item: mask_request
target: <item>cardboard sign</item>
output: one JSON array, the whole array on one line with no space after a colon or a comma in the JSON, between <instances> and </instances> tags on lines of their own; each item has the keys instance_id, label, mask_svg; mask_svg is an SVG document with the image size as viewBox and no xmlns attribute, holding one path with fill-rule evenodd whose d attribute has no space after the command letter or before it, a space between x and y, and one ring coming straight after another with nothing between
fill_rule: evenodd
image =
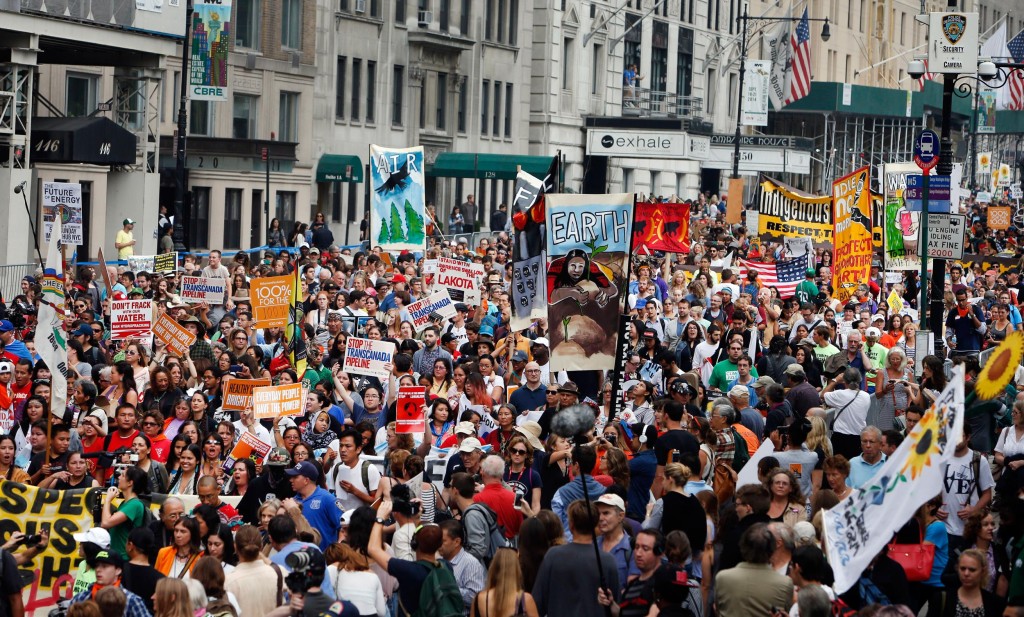
<instances>
[{"instance_id":1,"label":"cardboard sign","mask_svg":"<svg viewBox=\"0 0 1024 617\"><path fill-rule=\"evenodd\" d=\"M178 252L171 252L155 256L154 261L154 268L156 273L172 274L177 270L178 256Z\"/></svg>"},{"instance_id":2,"label":"cardboard sign","mask_svg":"<svg viewBox=\"0 0 1024 617\"><path fill-rule=\"evenodd\" d=\"M142 300L114 300L111 304L111 339L118 340L147 337L151 334L153 325L152 316L152 300L146 299Z\"/></svg>"},{"instance_id":3,"label":"cardboard sign","mask_svg":"<svg viewBox=\"0 0 1024 617\"><path fill-rule=\"evenodd\" d=\"M374 376L383 379L387 379L389 375L386 365L391 363L397 348L394 343L383 341L377 341L363 338L351 337L347 339L343 369L346 373Z\"/></svg>"},{"instance_id":4,"label":"cardboard sign","mask_svg":"<svg viewBox=\"0 0 1024 617\"><path fill-rule=\"evenodd\" d=\"M206 303L212 306L224 303L226 288L226 280L218 278L208 278L187 276L182 278L181 288L179 294L183 301L190 304Z\"/></svg>"},{"instance_id":5,"label":"cardboard sign","mask_svg":"<svg viewBox=\"0 0 1024 617\"><path fill-rule=\"evenodd\" d=\"M127 258L129 272L130 271L134 273L143 272L149 272L151 273L155 271L155 256L131 256Z\"/></svg>"},{"instance_id":6,"label":"cardboard sign","mask_svg":"<svg viewBox=\"0 0 1024 617\"><path fill-rule=\"evenodd\" d=\"M168 314L164 313L159 318L153 328L153 333L155 337L166 345L169 353L176 356L183 357L189 352L190 346L196 341L196 335L173 319Z\"/></svg>"},{"instance_id":7,"label":"cardboard sign","mask_svg":"<svg viewBox=\"0 0 1024 617\"><path fill-rule=\"evenodd\" d=\"M252 459L256 464L260 464L265 458L272 448L271 444L262 441L256 435L244 430L224 463L224 469L230 474L236 461L248 458Z\"/></svg>"},{"instance_id":8,"label":"cardboard sign","mask_svg":"<svg viewBox=\"0 0 1024 617\"><path fill-rule=\"evenodd\" d=\"M414 329L418 334L430 324L430 314L435 312L447 319L453 318L457 312L447 289L438 288L427 297L409 305L407 309L413 320Z\"/></svg>"},{"instance_id":9,"label":"cardboard sign","mask_svg":"<svg viewBox=\"0 0 1024 617\"><path fill-rule=\"evenodd\" d=\"M256 387L266 387L271 385L270 379L253 379L233 378L226 382L222 409L226 411L242 411L253 407L253 392Z\"/></svg>"},{"instance_id":10,"label":"cardboard sign","mask_svg":"<svg viewBox=\"0 0 1024 617\"><path fill-rule=\"evenodd\" d=\"M250 290L250 298L252 302L253 316L257 328L285 327L288 323L290 305L293 292L294 277L289 275L275 277L263 278L255 278L251 281Z\"/></svg>"},{"instance_id":11,"label":"cardboard sign","mask_svg":"<svg viewBox=\"0 0 1024 617\"><path fill-rule=\"evenodd\" d=\"M253 390L252 406L255 419L275 419L281 412L285 415L291 415L302 414L304 407L304 390L301 384L288 384L288 385L257 387Z\"/></svg>"},{"instance_id":12,"label":"cardboard sign","mask_svg":"<svg viewBox=\"0 0 1024 617\"><path fill-rule=\"evenodd\" d=\"M485 272L483 265L443 257L438 259L438 269L435 279L435 288L446 287L452 302L461 302L471 306L479 306L481 301L480 289Z\"/></svg>"},{"instance_id":13,"label":"cardboard sign","mask_svg":"<svg viewBox=\"0 0 1024 617\"><path fill-rule=\"evenodd\" d=\"M425 412L424 408L425 398L424 388L420 386L406 387L399 388L396 410L396 433L423 434L425 430Z\"/></svg>"}]
</instances>

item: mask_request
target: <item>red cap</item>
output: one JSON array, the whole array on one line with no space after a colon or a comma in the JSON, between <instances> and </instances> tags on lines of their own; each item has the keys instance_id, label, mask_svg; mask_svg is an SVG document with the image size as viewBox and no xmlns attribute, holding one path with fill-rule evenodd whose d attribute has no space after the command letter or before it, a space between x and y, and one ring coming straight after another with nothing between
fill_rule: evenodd
<instances>
[{"instance_id":1,"label":"red cap","mask_svg":"<svg viewBox=\"0 0 1024 617\"><path fill-rule=\"evenodd\" d=\"M880 288L876 282L870 280L869 284L869 288L872 294L876 295L880 292Z\"/></svg>"},{"instance_id":2,"label":"red cap","mask_svg":"<svg viewBox=\"0 0 1024 617\"><path fill-rule=\"evenodd\" d=\"M391 284L400 283L407 283L406 277L402 273L396 272L393 276L391 280Z\"/></svg>"},{"instance_id":3,"label":"red cap","mask_svg":"<svg viewBox=\"0 0 1024 617\"><path fill-rule=\"evenodd\" d=\"M113 296L113 300L123 300L127 299L126 295L122 292L115 292Z\"/></svg>"}]
</instances>

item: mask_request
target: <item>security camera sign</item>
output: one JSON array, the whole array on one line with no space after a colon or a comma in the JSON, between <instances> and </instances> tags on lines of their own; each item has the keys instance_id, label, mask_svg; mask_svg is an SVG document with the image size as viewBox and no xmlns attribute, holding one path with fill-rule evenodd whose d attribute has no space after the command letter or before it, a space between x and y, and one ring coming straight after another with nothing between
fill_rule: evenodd
<instances>
[{"instance_id":1,"label":"security camera sign","mask_svg":"<svg viewBox=\"0 0 1024 617\"><path fill-rule=\"evenodd\" d=\"M54 219L58 212L62 218L61 223L61 243L70 246L79 246L83 244L82 188L81 183L43 182L43 188L42 201L45 241L49 243Z\"/></svg>"},{"instance_id":2,"label":"security camera sign","mask_svg":"<svg viewBox=\"0 0 1024 617\"><path fill-rule=\"evenodd\" d=\"M952 259L962 259L963 257L966 228L966 215L961 215L930 213L928 217L928 233L927 256L931 258Z\"/></svg>"},{"instance_id":3,"label":"security camera sign","mask_svg":"<svg viewBox=\"0 0 1024 617\"><path fill-rule=\"evenodd\" d=\"M979 48L979 21L977 13L956 13L931 12L929 24L928 69L931 73L950 74L975 74L978 68Z\"/></svg>"}]
</instances>

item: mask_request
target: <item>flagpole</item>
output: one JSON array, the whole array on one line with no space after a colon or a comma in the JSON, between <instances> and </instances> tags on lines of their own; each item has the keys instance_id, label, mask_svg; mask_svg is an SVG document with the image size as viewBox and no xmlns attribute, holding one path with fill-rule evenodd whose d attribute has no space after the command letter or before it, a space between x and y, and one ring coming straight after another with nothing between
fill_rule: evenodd
<instances>
[{"instance_id":1,"label":"flagpole","mask_svg":"<svg viewBox=\"0 0 1024 617\"><path fill-rule=\"evenodd\" d=\"M51 374L51 385L49 395L49 416L47 420L47 440L45 465L49 466L52 455L52 437L53 419L55 414L54 403L54 386L53 382L56 378L66 380L67 376L59 364L57 367L48 366ZM65 279L65 244L58 239L60 246L60 272L57 277L63 288ZM61 305L55 308L62 323L65 317L66 298L61 300ZM60 221L62 206L56 206L53 216ZM46 264L44 261L43 265L44 279L45 275Z\"/></svg>"}]
</instances>

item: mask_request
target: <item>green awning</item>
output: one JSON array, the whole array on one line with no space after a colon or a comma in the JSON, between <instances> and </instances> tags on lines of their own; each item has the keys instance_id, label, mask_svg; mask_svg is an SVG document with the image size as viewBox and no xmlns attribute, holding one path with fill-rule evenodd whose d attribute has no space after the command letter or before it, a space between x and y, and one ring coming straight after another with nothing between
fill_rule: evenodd
<instances>
[{"instance_id":1,"label":"green awning","mask_svg":"<svg viewBox=\"0 0 1024 617\"><path fill-rule=\"evenodd\" d=\"M317 167L316 182L344 182L359 183L363 182L363 165L357 155L326 154L320 157Z\"/></svg>"},{"instance_id":2,"label":"green awning","mask_svg":"<svg viewBox=\"0 0 1024 617\"><path fill-rule=\"evenodd\" d=\"M427 175L437 177L514 180L517 173L517 165L532 175L542 178L547 174L553 157L547 156L534 156L510 154L462 153L447 152L439 154L433 165L427 168Z\"/></svg>"}]
</instances>

